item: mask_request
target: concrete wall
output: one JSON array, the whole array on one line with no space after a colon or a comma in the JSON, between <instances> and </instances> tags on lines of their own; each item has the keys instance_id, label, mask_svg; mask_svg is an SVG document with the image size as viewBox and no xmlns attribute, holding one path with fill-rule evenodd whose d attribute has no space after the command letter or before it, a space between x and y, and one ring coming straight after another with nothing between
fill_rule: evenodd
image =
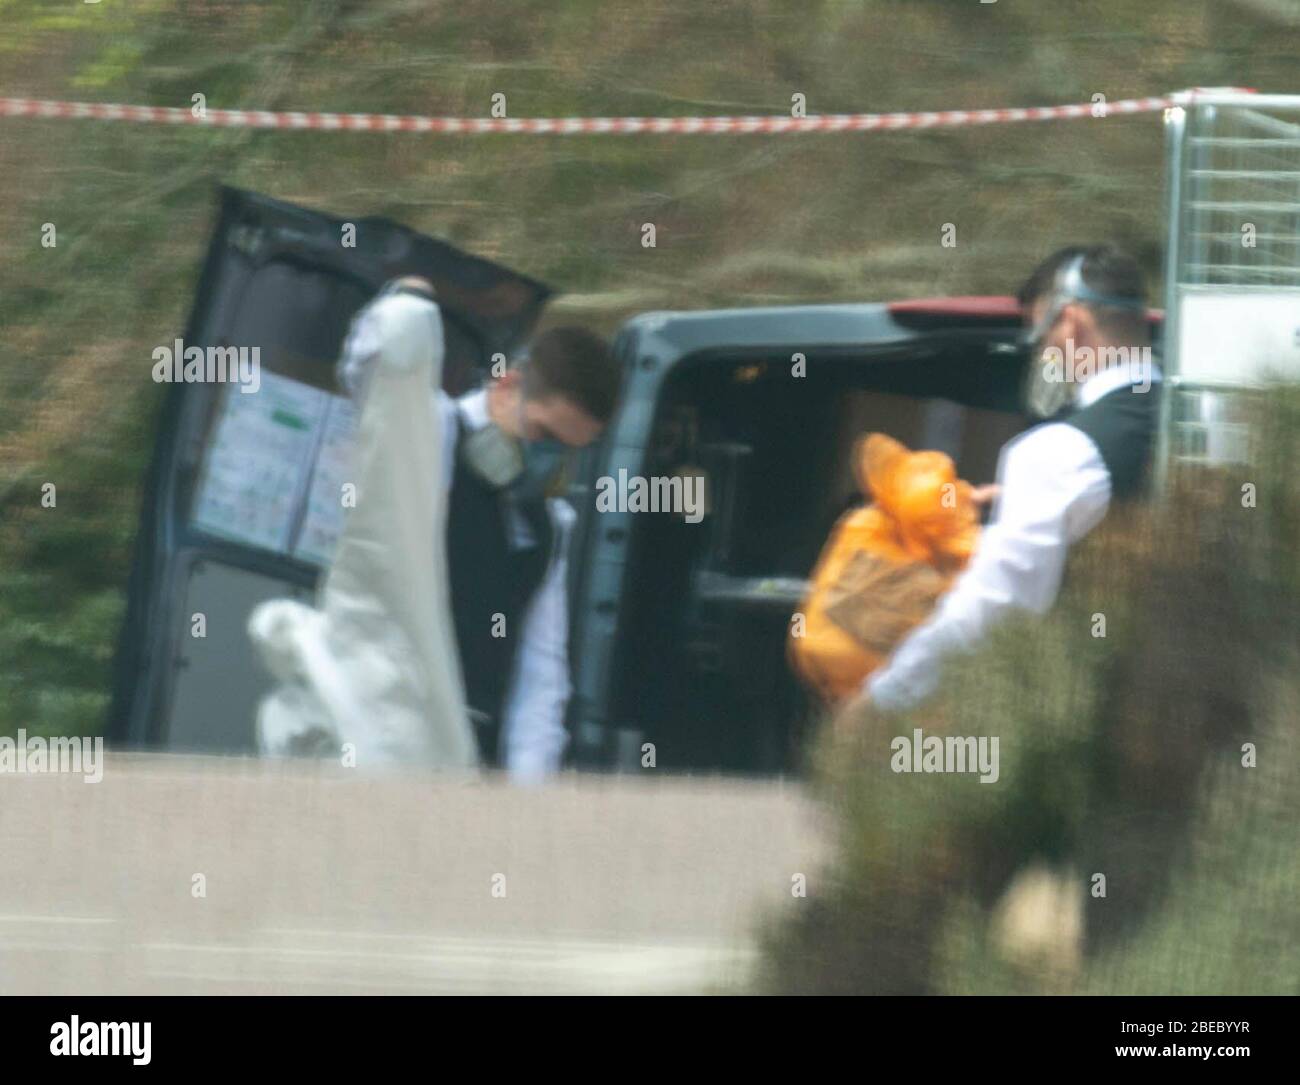
<instances>
[{"instance_id":1,"label":"concrete wall","mask_svg":"<svg viewBox=\"0 0 1300 1085\"><path fill-rule=\"evenodd\" d=\"M540 789L519 789L491 776L467 781L409 772L373 777L333 766L234 759L109 754L101 783L70 774L0 776L0 993L431 992L678 992L743 988L753 957L752 932L760 919L807 903L791 894L792 875L806 874L813 889L826 843L816 812L797 784L656 776L567 775ZM204 875L206 896L194 896L195 874Z\"/></svg>"}]
</instances>

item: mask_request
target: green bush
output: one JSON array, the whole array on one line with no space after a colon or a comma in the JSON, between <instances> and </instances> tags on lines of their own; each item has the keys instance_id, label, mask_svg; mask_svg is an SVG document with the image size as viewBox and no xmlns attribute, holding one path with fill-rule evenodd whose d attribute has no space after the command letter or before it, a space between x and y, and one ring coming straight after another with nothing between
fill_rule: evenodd
<instances>
[{"instance_id":1,"label":"green bush","mask_svg":"<svg viewBox=\"0 0 1300 1085\"><path fill-rule=\"evenodd\" d=\"M816 758L820 793L835 813L839 835L834 861L796 916L767 930L763 986L780 992L882 992L1297 993L1300 987L1300 800L1294 788L1300 750L1296 724L1300 699L1300 585L1295 528L1300 506L1300 395L1291 390L1256 404L1260 452L1253 468L1178 470L1165 496L1137 508L1117 509L1072 555L1061 597L1047 618L1017 620L996 630L979 652L949 665L941 697L907 715L858 710L825 736ZM890 770L890 740L917 727L929 734L999 737L1000 779L985 785L972 775L897 774ZM1009 885L1035 868L1049 873L1061 895L1038 897L1034 922L1051 933L1042 945L1003 932ZM1105 876L1105 897L1093 895L1096 874ZM1074 908L1080 917L1076 938L1067 919ZM1257 488L1253 505L1242 493L1247 483ZM1093 635L1104 614L1105 637Z\"/></svg>"}]
</instances>

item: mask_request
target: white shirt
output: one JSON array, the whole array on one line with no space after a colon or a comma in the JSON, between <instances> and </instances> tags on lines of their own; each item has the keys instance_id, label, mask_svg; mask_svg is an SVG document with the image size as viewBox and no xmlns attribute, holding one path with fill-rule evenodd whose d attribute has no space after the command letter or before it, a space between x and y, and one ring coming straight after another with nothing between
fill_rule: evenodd
<instances>
[{"instance_id":1,"label":"white shirt","mask_svg":"<svg viewBox=\"0 0 1300 1085\"><path fill-rule=\"evenodd\" d=\"M558 770L568 737L563 721L572 689L568 663L567 548L577 513L566 500L551 497L546 502L554 537L553 554L544 578L527 606L523 620L522 638L506 700L503 722L504 758L507 771L519 782L536 781ZM489 424L486 391L480 389L454 400L439 389L434 396L435 408L442 413L444 442L444 485L450 488L453 472L457 431L456 410L472 431Z\"/></svg>"},{"instance_id":2,"label":"white shirt","mask_svg":"<svg viewBox=\"0 0 1300 1085\"><path fill-rule=\"evenodd\" d=\"M932 694L939 684L941 660L951 652L972 650L990 626L1016 608L1043 615L1056 600L1069 547L1087 534L1104 518L1111 499L1111 478L1094 442L1076 427L1060 422L1037 426L1008 443L1001 453L998 474L1000 489L992 523L984 530L972 561L926 622L917 627L895 650L885 666L870 676L864 686L874 704L889 711L910 708ZM1075 403L1081 410L1106 394L1135 382L1132 372L1123 366L1100 371L1080 386ZM1159 371L1153 368L1150 380L1159 381Z\"/></svg>"}]
</instances>

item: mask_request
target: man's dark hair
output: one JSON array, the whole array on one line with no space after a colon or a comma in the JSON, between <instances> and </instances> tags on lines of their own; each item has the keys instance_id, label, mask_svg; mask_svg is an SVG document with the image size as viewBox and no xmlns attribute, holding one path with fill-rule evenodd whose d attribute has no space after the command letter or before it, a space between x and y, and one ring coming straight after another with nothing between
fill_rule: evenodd
<instances>
[{"instance_id":1,"label":"man's dark hair","mask_svg":"<svg viewBox=\"0 0 1300 1085\"><path fill-rule=\"evenodd\" d=\"M1086 299L1078 301L1094 312L1099 325L1113 335L1126 337L1147 335L1145 315L1146 288L1145 277L1137 261L1124 250L1113 244L1101 244L1089 246L1075 245L1062 248L1051 254L1037 266L1018 291L1017 300L1025 311L1041 299L1054 293L1058 273L1078 257L1083 256L1081 273L1084 284L1091 290L1101 295L1132 301L1143 304L1143 309L1121 308Z\"/></svg>"},{"instance_id":2,"label":"man's dark hair","mask_svg":"<svg viewBox=\"0 0 1300 1085\"><path fill-rule=\"evenodd\" d=\"M558 326L543 332L531 344L525 370L525 380L529 395L539 397L558 395L572 402L597 422L604 424L612 417L618 398L622 379L621 368L605 340L584 328L577 326Z\"/></svg>"}]
</instances>

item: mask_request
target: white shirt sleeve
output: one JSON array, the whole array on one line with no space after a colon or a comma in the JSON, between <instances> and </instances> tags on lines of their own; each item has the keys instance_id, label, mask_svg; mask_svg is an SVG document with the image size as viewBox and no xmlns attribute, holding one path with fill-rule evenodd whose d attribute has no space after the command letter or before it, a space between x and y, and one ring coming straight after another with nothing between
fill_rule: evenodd
<instances>
[{"instance_id":1,"label":"white shirt sleeve","mask_svg":"<svg viewBox=\"0 0 1300 1085\"><path fill-rule=\"evenodd\" d=\"M896 648L886 665L868 679L865 686L874 704L889 711L908 708L928 697L939 684L941 660L951 652L972 650L989 627L1014 608L1042 614L1050 608L1058 593L1068 548L1101 522L1110 503L1111 480L1095 444L1084 433L1069 424L1051 423L1037 427L1008 444L1002 453L999 475L1001 490L993 522L984 532L969 566L939 603L934 613Z\"/></svg>"},{"instance_id":2,"label":"white shirt sleeve","mask_svg":"<svg viewBox=\"0 0 1300 1085\"><path fill-rule=\"evenodd\" d=\"M537 781L558 769L569 737L563 723L571 691L568 654L567 573L567 548L577 514L565 500L552 498L547 503L555 535L555 554L542 582L526 610L519 654L504 713L505 766L512 777L520 782Z\"/></svg>"}]
</instances>

